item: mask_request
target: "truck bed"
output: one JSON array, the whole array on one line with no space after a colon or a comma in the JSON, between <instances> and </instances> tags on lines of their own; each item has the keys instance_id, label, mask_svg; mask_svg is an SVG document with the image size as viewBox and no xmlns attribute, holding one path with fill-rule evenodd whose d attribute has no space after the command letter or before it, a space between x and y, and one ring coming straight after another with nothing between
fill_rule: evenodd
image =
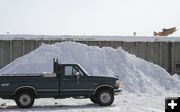
<instances>
[{"instance_id":1,"label":"truck bed","mask_svg":"<svg viewBox=\"0 0 180 112\"><path fill-rule=\"evenodd\" d=\"M20 74L2 74L0 77L14 76L22 76L20 77L27 76L31 76L29 77L34 76L47 77L56 77L56 74L55 73L43 72L41 73L34 73Z\"/></svg>"},{"instance_id":2,"label":"truck bed","mask_svg":"<svg viewBox=\"0 0 180 112\"><path fill-rule=\"evenodd\" d=\"M58 96L59 94L59 78L56 77L56 74L51 73L45 74L46 73L42 73L38 74L5 74L2 76L0 76L0 96L8 96L12 95L12 92L14 92L21 87L28 86L26 87L31 87L36 90L38 95L41 96Z\"/></svg>"}]
</instances>

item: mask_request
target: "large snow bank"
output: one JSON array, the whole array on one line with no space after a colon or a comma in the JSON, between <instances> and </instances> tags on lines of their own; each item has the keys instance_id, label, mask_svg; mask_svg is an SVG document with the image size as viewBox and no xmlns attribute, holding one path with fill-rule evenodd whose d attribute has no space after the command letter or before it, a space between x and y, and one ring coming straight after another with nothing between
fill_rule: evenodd
<instances>
[{"instance_id":1,"label":"large snow bank","mask_svg":"<svg viewBox=\"0 0 180 112\"><path fill-rule=\"evenodd\" d=\"M52 59L56 57L60 60L60 63L75 63L79 64L91 74L96 75L114 76L115 75L119 76L121 83L123 89L128 92L142 93L159 94L168 91L178 92L180 85L179 80L176 80L169 75L165 70L157 65L155 65L137 57L121 49L122 48L115 49L107 47L102 48L89 46L83 44L71 42L60 43L49 45L43 44L37 49L24 56L17 59L2 69L0 70L0 74L15 73L33 73L48 72L52 72Z\"/></svg>"}]
</instances>

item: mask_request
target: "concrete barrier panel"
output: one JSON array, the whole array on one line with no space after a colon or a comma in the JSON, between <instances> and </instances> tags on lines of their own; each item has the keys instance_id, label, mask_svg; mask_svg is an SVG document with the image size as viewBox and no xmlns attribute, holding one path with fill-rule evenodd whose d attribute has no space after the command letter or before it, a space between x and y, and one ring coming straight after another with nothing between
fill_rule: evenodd
<instances>
[{"instance_id":1,"label":"concrete barrier panel","mask_svg":"<svg viewBox=\"0 0 180 112\"><path fill-rule=\"evenodd\" d=\"M90 46L110 47L116 48L121 47L128 52L132 54L134 54L138 57L142 58L150 62L152 62L161 66L166 69L169 73L173 74L176 73L180 73L180 42L133 42L113 41L104 41L86 40L75 41L77 42L89 45ZM21 39L23 40L0 40L0 68L1 68L9 63L15 59L24 55L35 49L44 43L45 44L53 44L59 42L70 41L68 40L49 40L45 39L37 40L25 40Z\"/></svg>"},{"instance_id":2,"label":"concrete barrier panel","mask_svg":"<svg viewBox=\"0 0 180 112\"><path fill-rule=\"evenodd\" d=\"M122 41L112 41L113 45L111 46L116 49L116 48L121 47L122 49L123 43Z\"/></svg>"},{"instance_id":3,"label":"concrete barrier panel","mask_svg":"<svg viewBox=\"0 0 180 112\"><path fill-rule=\"evenodd\" d=\"M137 55L137 43L135 42L129 42L129 48L128 52L132 54Z\"/></svg>"},{"instance_id":4,"label":"concrete barrier panel","mask_svg":"<svg viewBox=\"0 0 180 112\"><path fill-rule=\"evenodd\" d=\"M99 41L99 46L102 47L111 47L111 41Z\"/></svg>"},{"instance_id":5,"label":"concrete barrier panel","mask_svg":"<svg viewBox=\"0 0 180 112\"><path fill-rule=\"evenodd\" d=\"M19 40L12 40L12 52L11 50L12 54L12 60L13 60L19 57L23 56L23 41Z\"/></svg>"},{"instance_id":6,"label":"concrete barrier panel","mask_svg":"<svg viewBox=\"0 0 180 112\"><path fill-rule=\"evenodd\" d=\"M174 60L172 63L174 64L174 68L176 69L174 69L176 73L180 73L180 44L178 42L174 42L174 58L173 56Z\"/></svg>"},{"instance_id":7,"label":"concrete barrier panel","mask_svg":"<svg viewBox=\"0 0 180 112\"><path fill-rule=\"evenodd\" d=\"M36 43L36 48L37 48L43 44L50 44L50 41L46 40L37 40Z\"/></svg>"},{"instance_id":8,"label":"concrete barrier panel","mask_svg":"<svg viewBox=\"0 0 180 112\"><path fill-rule=\"evenodd\" d=\"M24 48L25 51L23 52L26 54L30 52L36 48L36 41L34 40L26 40L24 41L25 45L24 43L25 48L24 46L25 50Z\"/></svg>"},{"instance_id":9,"label":"concrete barrier panel","mask_svg":"<svg viewBox=\"0 0 180 112\"><path fill-rule=\"evenodd\" d=\"M171 60L169 56L169 43L167 42L161 42L161 52L160 50L161 54L161 66L167 70L169 70L170 60Z\"/></svg>"},{"instance_id":10,"label":"concrete barrier panel","mask_svg":"<svg viewBox=\"0 0 180 112\"><path fill-rule=\"evenodd\" d=\"M74 41L82 44L86 44L87 46L87 41Z\"/></svg>"},{"instance_id":11,"label":"concrete barrier panel","mask_svg":"<svg viewBox=\"0 0 180 112\"><path fill-rule=\"evenodd\" d=\"M50 40L50 44L61 43L61 41L57 40Z\"/></svg>"},{"instance_id":12,"label":"concrete barrier panel","mask_svg":"<svg viewBox=\"0 0 180 112\"><path fill-rule=\"evenodd\" d=\"M147 53L147 47L145 42L138 42L136 43L137 47L137 52L136 56L137 56L146 60L148 60Z\"/></svg>"},{"instance_id":13,"label":"concrete barrier panel","mask_svg":"<svg viewBox=\"0 0 180 112\"><path fill-rule=\"evenodd\" d=\"M4 46L4 52L5 50L4 55L4 65L2 66L4 66L10 63L10 41L4 41L3 44L4 42L3 48Z\"/></svg>"},{"instance_id":14,"label":"concrete barrier panel","mask_svg":"<svg viewBox=\"0 0 180 112\"><path fill-rule=\"evenodd\" d=\"M90 46L99 46L99 41L88 41L87 45Z\"/></svg>"},{"instance_id":15,"label":"concrete barrier panel","mask_svg":"<svg viewBox=\"0 0 180 112\"><path fill-rule=\"evenodd\" d=\"M160 62L161 62L160 57L160 46L159 42L154 42L153 44L152 42L153 54L153 61L151 62L154 62L156 64L161 65Z\"/></svg>"},{"instance_id":16,"label":"concrete barrier panel","mask_svg":"<svg viewBox=\"0 0 180 112\"><path fill-rule=\"evenodd\" d=\"M4 64L5 57L4 56L5 52L4 45L4 41L0 41L0 68L2 68L3 67L5 63Z\"/></svg>"}]
</instances>

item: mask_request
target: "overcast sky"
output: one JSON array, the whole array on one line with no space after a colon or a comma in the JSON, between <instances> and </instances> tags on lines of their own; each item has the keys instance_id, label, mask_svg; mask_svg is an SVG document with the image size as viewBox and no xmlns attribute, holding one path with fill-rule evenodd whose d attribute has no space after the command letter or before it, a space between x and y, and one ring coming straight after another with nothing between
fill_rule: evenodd
<instances>
[{"instance_id":1,"label":"overcast sky","mask_svg":"<svg viewBox=\"0 0 180 112\"><path fill-rule=\"evenodd\" d=\"M10 32L10 34L32 34L65 35L115 35L126 36L133 35L133 32L136 32L138 36L152 36L154 31L160 31L164 28L177 27L178 31L175 32L172 36L180 36L180 0L0 0L0 34L6 34L6 32Z\"/></svg>"}]
</instances>

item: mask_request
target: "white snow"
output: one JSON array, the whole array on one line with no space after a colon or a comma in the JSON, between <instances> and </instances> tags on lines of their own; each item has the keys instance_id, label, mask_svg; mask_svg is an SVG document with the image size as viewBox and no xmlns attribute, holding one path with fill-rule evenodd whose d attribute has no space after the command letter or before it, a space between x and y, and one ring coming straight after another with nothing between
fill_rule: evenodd
<instances>
[{"instance_id":1,"label":"white snow","mask_svg":"<svg viewBox=\"0 0 180 112\"><path fill-rule=\"evenodd\" d=\"M6 106L0 106L0 111L9 111L7 112L14 111L18 112L21 111L27 111L25 112L31 111L35 112L38 111L45 112L43 111L50 112L60 112L58 111L65 112L109 112L164 112L164 97L166 96L159 96L159 97L147 95L138 95L132 94L128 93L130 94L122 94L118 96L115 97L115 100L112 106L106 107L100 107L99 105L95 104L94 104L88 99L75 99L71 98L65 99L59 99L55 100L50 98L46 99L48 98L39 99L35 100L34 106L32 108L28 109L18 109L14 101L12 100L1 100L0 98L0 102L2 102L6 104Z\"/></svg>"},{"instance_id":2,"label":"white snow","mask_svg":"<svg viewBox=\"0 0 180 112\"><path fill-rule=\"evenodd\" d=\"M63 99L58 99L46 98L36 99L33 107L29 109L20 109L18 108L13 100L4 100L0 99L0 103L4 103L7 105L3 106L0 106L0 111L3 112L22 112L20 111L25 112L23 111L30 112L60 112L58 111L65 112L164 112L165 110L165 97L167 97L168 95L153 96L151 95L143 94L139 95L130 93L124 93L126 94L121 94L117 96L115 96L115 100L113 104L111 106L105 107L100 107L99 105L95 104L94 104L88 99L75 99L71 98ZM178 95L169 94L170 97L171 96L177 97Z\"/></svg>"},{"instance_id":3,"label":"white snow","mask_svg":"<svg viewBox=\"0 0 180 112\"><path fill-rule=\"evenodd\" d=\"M100 107L90 102L89 99L80 100L66 99L62 100L40 99L36 102L34 107L28 111L70 111L106 111L110 111L117 112L115 111L130 112L164 112L164 102L165 96L169 96L172 94L178 95L180 92L179 90L180 86L180 80L176 77L171 77L164 69L159 66L139 58L121 49L122 48L115 49L107 47L102 48L90 46L87 46L83 44L72 42L65 42L61 43L57 43L52 45L48 45L44 44L35 50L24 56L17 59L5 67L0 70L0 74L17 73L31 73L52 72L52 58L58 58L61 63L75 63L79 64L86 69L89 74L113 77L115 75L119 76L121 82L121 86L123 89L123 93L115 98L116 99L114 103L111 107ZM0 107L1 108L7 108L2 110L12 111L16 110L21 112L14 105L16 104L11 101L7 100L6 101L0 99L0 103L7 102L8 106L6 107ZM54 105L54 101L58 101L58 105Z\"/></svg>"},{"instance_id":4,"label":"white snow","mask_svg":"<svg viewBox=\"0 0 180 112\"><path fill-rule=\"evenodd\" d=\"M120 79L122 87L125 91L139 93L161 94L165 91L169 91L173 86L175 90L180 87L179 81L173 78L162 68L157 65L155 65L137 57L121 49L122 48L115 49L107 47L101 48L97 47L89 46L83 44L71 42L60 43L49 45L43 44L37 49L24 56L17 59L5 67L0 70L0 74L5 74L12 73L14 74L31 73L52 72L53 68L52 63L52 58L58 58L61 63L75 63L79 64L86 69L89 74L95 75L108 76L112 77L116 75ZM178 92L180 91L175 91Z\"/></svg>"}]
</instances>

